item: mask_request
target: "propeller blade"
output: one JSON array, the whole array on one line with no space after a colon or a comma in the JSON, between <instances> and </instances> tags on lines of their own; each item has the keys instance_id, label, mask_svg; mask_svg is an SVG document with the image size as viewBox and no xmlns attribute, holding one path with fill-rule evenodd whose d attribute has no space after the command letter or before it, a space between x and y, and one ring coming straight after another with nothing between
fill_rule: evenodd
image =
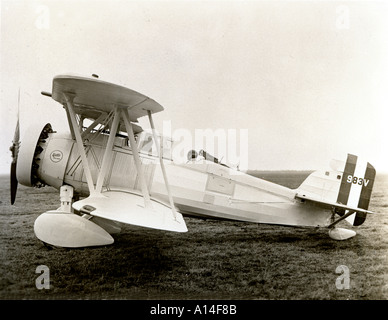
<instances>
[{"instance_id":1,"label":"propeller blade","mask_svg":"<svg viewBox=\"0 0 388 320\"><path fill-rule=\"evenodd\" d=\"M10 180L11 200L11 204L13 205L15 201L18 183L18 182L16 174L17 160L19 151L20 141L19 117L20 93L20 90L19 88L18 101L18 109L17 122L14 135L12 146L11 145L10 150L12 153L12 160L10 174Z\"/></svg>"},{"instance_id":2,"label":"propeller blade","mask_svg":"<svg viewBox=\"0 0 388 320\"><path fill-rule=\"evenodd\" d=\"M20 135L19 124L19 120L18 118L17 123L15 130L13 141L13 145L15 146L19 144L20 140Z\"/></svg>"},{"instance_id":3,"label":"propeller blade","mask_svg":"<svg viewBox=\"0 0 388 320\"><path fill-rule=\"evenodd\" d=\"M10 181L11 191L11 204L13 205L15 201L17 189L18 183L18 181L16 177L16 161L11 163Z\"/></svg>"}]
</instances>

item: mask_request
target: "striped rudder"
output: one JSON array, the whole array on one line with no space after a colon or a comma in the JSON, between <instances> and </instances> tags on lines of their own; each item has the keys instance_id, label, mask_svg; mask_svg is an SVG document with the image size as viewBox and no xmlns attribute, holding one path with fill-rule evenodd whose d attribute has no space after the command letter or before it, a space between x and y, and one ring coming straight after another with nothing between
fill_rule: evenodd
<instances>
[{"instance_id":1,"label":"striped rudder","mask_svg":"<svg viewBox=\"0 0 388 320\"><path fill-rule=\"evenodd\" d=\"M337 203L366 210L368 209L372 191L376 173L375 168L368 162L360 161L357 156L349 154L348 155L344 170L337 199ZM359 212L351 216L355 219L351 222L355 227L360 225L366 220L366 213ZM345 212L336 212L341 215Z\"/></svg>"}]
</instances>

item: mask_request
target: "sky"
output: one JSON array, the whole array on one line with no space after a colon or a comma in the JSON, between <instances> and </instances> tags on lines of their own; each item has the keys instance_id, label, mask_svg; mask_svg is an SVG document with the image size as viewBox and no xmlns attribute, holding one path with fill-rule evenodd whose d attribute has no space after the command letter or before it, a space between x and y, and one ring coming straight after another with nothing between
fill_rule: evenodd
<instances>
[{"instance_id":1,"label":"sky","mask_svg":"<svg viewBox=\"0 0 388 320\"><path fill-rule=\"evenodd\" d=\"M43 125L49 121L56 131L68 131L68 126L64 110L57 102L39 93L51 90L53 76L71 72L82 75L98 74L101 79L125 86L149 96L161 104L166 109L154 117L157 128L162 128L167 120L173 133L190 132L194 137L196 130L234 130L237 136L237 148L243 157L248 170L310 170L326 168L331 159L346 159L347 153L356 154L372 163L379 172L388 172L388 114L387 110L388 92L388 4L381 1L132 1L91 0L87 1L5 1L1 0L1 46L0 173L8 173L11 160L10 147L14 133L19 108L21 138L29 125ZM143 127L148 127L147 121L139 119Z\"/></svg>"}]
</instances>

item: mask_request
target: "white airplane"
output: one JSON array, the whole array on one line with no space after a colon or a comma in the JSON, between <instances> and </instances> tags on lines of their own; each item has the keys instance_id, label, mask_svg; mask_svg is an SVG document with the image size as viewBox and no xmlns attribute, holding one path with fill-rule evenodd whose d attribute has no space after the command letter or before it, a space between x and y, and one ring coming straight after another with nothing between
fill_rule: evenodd
<instances>
[{"instance_id":1,"label":"white airplane","mask_svg":"<svg viewBox=\"0 0 388 320\"><path fill-rule=\"evenodd\" d=\"M68 248L108 245L114 242L113 234L120 232L122 223L177 232L186 232L187 228L182 215L288 226L328 228L331 239L340 240L347 239L357 234L352 230L335 227L344 218L354 226L359 226L365 221L372 192L376 171L370 163L361 161L357 156L349 154L346 162L332 161L330 170L314 172L295 190L254 177L222 164L215 158L202 150L189 152L187 163L175 163L171 156L173 141L156 133L152 115L164 109L157 102L139 93L122 86L100 80L97 76L87 77L68 75L60 75L53 78L52 93L42 92L61 104L65 109L71 133L58 133L48 124L41 128L34 127L27 131L23 140L19 140L19 120L16 129L12 147L11 184L11 203L14 203L18 183L33 187L49 185L60 190L60 208L42 214L35 220L34 231L37 238L49 245ZM152 131L143 130L138 123L138 118L148 116ZM85 125L85 119L89 119L89 125Z\"/></svg>"}]
</instances>

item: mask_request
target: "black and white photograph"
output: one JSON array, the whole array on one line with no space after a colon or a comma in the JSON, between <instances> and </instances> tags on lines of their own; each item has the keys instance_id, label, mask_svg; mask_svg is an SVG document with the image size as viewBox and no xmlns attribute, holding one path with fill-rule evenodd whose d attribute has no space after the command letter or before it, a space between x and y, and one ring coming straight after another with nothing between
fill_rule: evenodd
<instances>
[{"instance_id":1,"label":"black and white photograph","mask_svg":"<svg viewBox=\"0 0 388 320\"><path fill-rule=\"evenodd\" d=\"M40 0L1 0L0 221L0 301L69 301L80 300L129 301L135 313L137 300L141 318L152 319L161 316L184 318L227 316L233 318L248 314L240 302L297 301L388 300L388 3L383 1L209 1Z\"/></svg>"}]
</instances>

